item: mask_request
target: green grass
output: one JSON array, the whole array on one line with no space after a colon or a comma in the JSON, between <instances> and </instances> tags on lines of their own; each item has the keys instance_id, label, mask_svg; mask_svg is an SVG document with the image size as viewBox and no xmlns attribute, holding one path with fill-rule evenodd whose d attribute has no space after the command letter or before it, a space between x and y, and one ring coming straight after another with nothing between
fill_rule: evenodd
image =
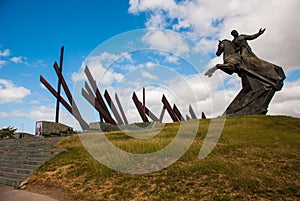
<instances>
[{"instance_id":1,"label":"green grass","mask_svg":"<svg viewBox=\"0 0 300 201\"><path fill-rule=\"evenodd\" d=\"M225 126L217 145L212 152L203 161L198 158L199 151L209 126L210 120L201 120L196 138L188 151L176 162L170 166L158 172L140 175L134 175L122 173L112 170L100 164L84 149L78 136L74 134L56 146L69 149L67 151L59 154L37 170L31 178L30 182L64 189L72 194L75 200L85 200L89 201L104 200L300 200L300 119L280 116L248 116L250 117L230 118L226 119ZM172 141L178 130L179 123L167 124L159 134L149 140L137 139L127 136L121 132L117 131L105 134L112 143L125 150L134 153L149 153L161 149Z\"/></svg>"}]
</instances>

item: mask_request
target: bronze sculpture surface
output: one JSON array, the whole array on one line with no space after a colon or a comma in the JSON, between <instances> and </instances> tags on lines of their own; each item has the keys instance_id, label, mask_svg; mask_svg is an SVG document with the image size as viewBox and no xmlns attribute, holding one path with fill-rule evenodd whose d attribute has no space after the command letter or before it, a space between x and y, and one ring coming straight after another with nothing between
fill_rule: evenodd
<instances>
[{"instance_id":1,"label":"bronze sculpture surface","mask_svg":"<svg viewBox=\"0 0 300 201\"><path fill-rule=\"evenodd\" d=\"M242 82L242 88L240 92L230 104L223 115L230 116L238 116L249 115L266 114L268 110L268 106L276 91L280 91L282 88L285 75L281 67L258 58L252 51L247 41L255 39L264 33L266 29L261 29L255 34L251 35L239 34L235 29L230 34L235 38L231 41L226 39L222 41L219 41L218 49L215 55L220 56L223 52L223 64L218 64L206 72L205 75L211 77L214 72L219 69L228 74L237 73Z\"/></svg>"}]
</instances>

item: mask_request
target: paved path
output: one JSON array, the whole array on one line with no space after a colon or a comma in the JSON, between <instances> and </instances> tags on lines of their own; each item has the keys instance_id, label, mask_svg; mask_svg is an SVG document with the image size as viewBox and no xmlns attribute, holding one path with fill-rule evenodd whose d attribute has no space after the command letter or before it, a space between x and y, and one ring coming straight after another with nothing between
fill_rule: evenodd
<instances>
[{"instance_id":1,"label":"paved path","mask_svg":"<svg viewBox=\"0 0 300 201\"><path fill-rule=\"evenodd\" d=\"M8 186L0 185L0 201L58 201L48 196L30 192L22 190L18 190Z\"/></svg>"}]
</instances>

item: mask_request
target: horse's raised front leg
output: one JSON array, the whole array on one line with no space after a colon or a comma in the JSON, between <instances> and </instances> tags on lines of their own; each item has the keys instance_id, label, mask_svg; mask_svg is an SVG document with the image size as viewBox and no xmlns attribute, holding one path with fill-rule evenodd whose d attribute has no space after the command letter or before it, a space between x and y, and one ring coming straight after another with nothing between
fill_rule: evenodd
<instances>
[{"instance_id":1,"label":"horse's raised front leg","mask_svg":"<svg viewBox=\"0 0 300 201\"><path fill-rule=\"evenodd\" d=\"M217 66L215 66L211 68L206 72L205 73L206 76L211 77L214 72L218 69Z\"/></svg>"}]
</instances>

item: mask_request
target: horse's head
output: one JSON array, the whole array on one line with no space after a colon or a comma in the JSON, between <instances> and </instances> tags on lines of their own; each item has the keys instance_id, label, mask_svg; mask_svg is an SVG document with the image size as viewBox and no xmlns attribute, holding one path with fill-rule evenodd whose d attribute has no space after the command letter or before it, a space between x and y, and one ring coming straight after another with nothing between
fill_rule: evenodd
<instances>
[{"instance_id":1,"label":"horse's head","mask_svg":"<svg viewBox=\"0 0 300 201\"><path fill-rule=\"evenodd\" d=\"M218 48L216 54L218 56L220 56L224 51L224 46L223 41L221 41L219 40Z\"/></svg>"},{"instance_id":2,"label":"horse's head","mask_svg":"<svg viewBox=\"0 0 300 201\"><path fill-rule=\"evenodd\" d=\"M219 40L218 48L216 54L218 56L219 56L223 53L225 52L226 55L226 53L229 54L227 53L231 54L235 52L234 47L231 41L226 39L225 39L221 41Z\"/></svg>"}]
</instances>

